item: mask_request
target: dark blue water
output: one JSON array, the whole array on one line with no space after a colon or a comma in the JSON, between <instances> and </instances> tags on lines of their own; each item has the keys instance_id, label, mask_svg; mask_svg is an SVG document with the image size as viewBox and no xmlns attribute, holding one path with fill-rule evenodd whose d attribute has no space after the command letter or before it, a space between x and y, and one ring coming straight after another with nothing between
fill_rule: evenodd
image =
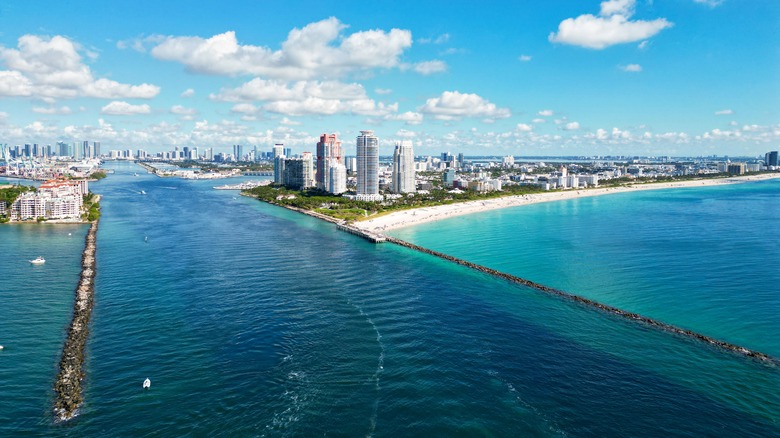
<instances>
[{"instance_id":1,"label":"dark blue water","mask_svg":"<svg viewBox=\"0 0 780 438\"><path fill-rule=\"evenodd\" d=\"M768 436L780 434L780 374L777 369L612 317L392 245L374 245L334 229L331 225L224 191L210 190L215 183L151 177L130 164L117 164L117 173L92 187L104 196L98 243L96 302L88 351L86 403L77 418L68 424L54 424L49 414L58 353L70 311L85 226L71 236L70 265L43 267L60 300L47 313L57 315L28 330L52 340L47 347L23 336L26 312L40 303L24 288L25 277L13 277L15 287L1 293L0 337L13 340L0 355L0 434L157 436L161 435L364 436L702 436ZM1 227L3 277L10 262L28 258L21 248L47 238L38 227L30 237L12 227ZM13 355L26 344L31 353L25 359ZM145 392L140 385L147 376L153 385ZM32 269L21 261L16 268Z\"/></svg>"}]
</instances>

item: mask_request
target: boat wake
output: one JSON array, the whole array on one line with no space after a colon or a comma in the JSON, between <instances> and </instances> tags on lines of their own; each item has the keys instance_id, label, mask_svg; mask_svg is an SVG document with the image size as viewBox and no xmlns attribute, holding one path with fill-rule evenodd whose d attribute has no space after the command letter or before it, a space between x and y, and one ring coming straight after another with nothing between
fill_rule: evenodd
<instances>
[{"instance_id":1,"label":"boat wake","mask_svg":"<svg viewBox=\"0 0 780 438\"><path fill-rule=\"evenodd\" d=\"M378 414L380 386L380 376L384 369L384 364L385 348L383 343L381 334L370 316L365 313L361 307L349 301L349 304L355 307L371 326L376 334L376 340L380 348L380 352L377 361L377 367L375 372L371 379L374 383L376 394L372 409L372 413L369 422L369 431L367 436L371 437L375 433Z\"/></svg>"}]
</instances>

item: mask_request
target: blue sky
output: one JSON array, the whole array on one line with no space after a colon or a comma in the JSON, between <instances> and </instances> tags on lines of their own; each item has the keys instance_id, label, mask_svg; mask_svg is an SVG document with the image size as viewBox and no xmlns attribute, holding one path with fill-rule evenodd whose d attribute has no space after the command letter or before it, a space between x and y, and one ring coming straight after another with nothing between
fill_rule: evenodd
<instances>
[{"instance_id":1,"label":"blue sky","mask_svg":"<svg viewBox=\"0 0 780 438\"><path fill-rule=\"evenodd\" d=\"M233 143L269 149L273 143L285 143L295 152L312 151L320 133L335 132L349 145L360 130L371 129L381 138L381 153L390 153L394 140L412 139L417 155L448 151L470 155L759 155L780 145L780 2L773 0L611 0L489 1L301 2L241 1L201 2L167 1L60 2L34 0L0 3L0 143L15 144L66 141L101 141L103 149L169 150L176 145L227 150Z\"/></svg>"}]
</instances>

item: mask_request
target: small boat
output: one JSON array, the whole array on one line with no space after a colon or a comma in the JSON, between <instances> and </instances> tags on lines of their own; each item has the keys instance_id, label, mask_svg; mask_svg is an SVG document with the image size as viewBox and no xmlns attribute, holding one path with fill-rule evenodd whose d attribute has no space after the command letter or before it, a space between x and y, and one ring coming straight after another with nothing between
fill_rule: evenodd
<instances>
[{"instance_id":1,"label":"small boat","mask_svg":"<svg viewBox=\"0 0 780 438\"><path fill-rule=\"evenodd\" d=\"M45 263L45 259L43 257L39 256L36 259L28 261L31 263L37 265L43 264Z\"/></svg>"},{"instance_id":2,"label":"small boat","mask_svg":"<svg viewBox=\"0 0 780 438\"><path fill-rule=\"evenodd\" d=\"M134 173L134 176L136 177L139 175L136 173Z\"/></svg>"},{"instance_id":3,"label":"small boat","mask_svg":"<svg viewBox=\"0 0 780 438\"><path fill-rule=\"evenodd\" d=\"M146 193L143 189L142 191L141 189L140 194L145 195Z\"/></svg>"},{"instance_id":4,"label":"small boat","mask_svg":"<svg viewBox=\"0 0 780 438\"><path fill-rule=\"evenodd\" d=\"M145 389L149 389L151 385L151 382L149 378L146 378L143 383L143 388Z\"/></svg>"},{"instance_id":5,"label":"small boat","mask_svg":"<svg viewBox=\"0 0 780 438\"><path fill-rule=\"evenodd\" d=\"M145 236L144 239L145 242L148 242L148 236Z\"/></svg>"}]
</instances>

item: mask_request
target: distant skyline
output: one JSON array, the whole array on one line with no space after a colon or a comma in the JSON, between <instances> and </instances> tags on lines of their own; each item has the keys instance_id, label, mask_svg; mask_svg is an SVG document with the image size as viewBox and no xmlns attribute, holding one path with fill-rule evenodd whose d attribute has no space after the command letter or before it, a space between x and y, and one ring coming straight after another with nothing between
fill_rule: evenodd
<instances>
[{"instance_id":1,"label":"distant skyline","mask_svg":"<svg viewBox=\"0 0 780 438\"><path fill-rule=\"evenodd\" d=\"M283 143L295 152L313 151L321 133L337 133L351 156L360 130L373 130L380 140L380 155L390 155L397 140L412 140L417 156L447 151L472 155L760 155L780 147L780 1L697 0L511 1L480 4L469 2L303 2L223 1L206 5L180 1L64 2L34 1L0 3L0 144L100 141L103 149L143 149L154 152L185 146L229 150L234 143L269 151L274 143Z\"/></svg>"}]
</instances>

